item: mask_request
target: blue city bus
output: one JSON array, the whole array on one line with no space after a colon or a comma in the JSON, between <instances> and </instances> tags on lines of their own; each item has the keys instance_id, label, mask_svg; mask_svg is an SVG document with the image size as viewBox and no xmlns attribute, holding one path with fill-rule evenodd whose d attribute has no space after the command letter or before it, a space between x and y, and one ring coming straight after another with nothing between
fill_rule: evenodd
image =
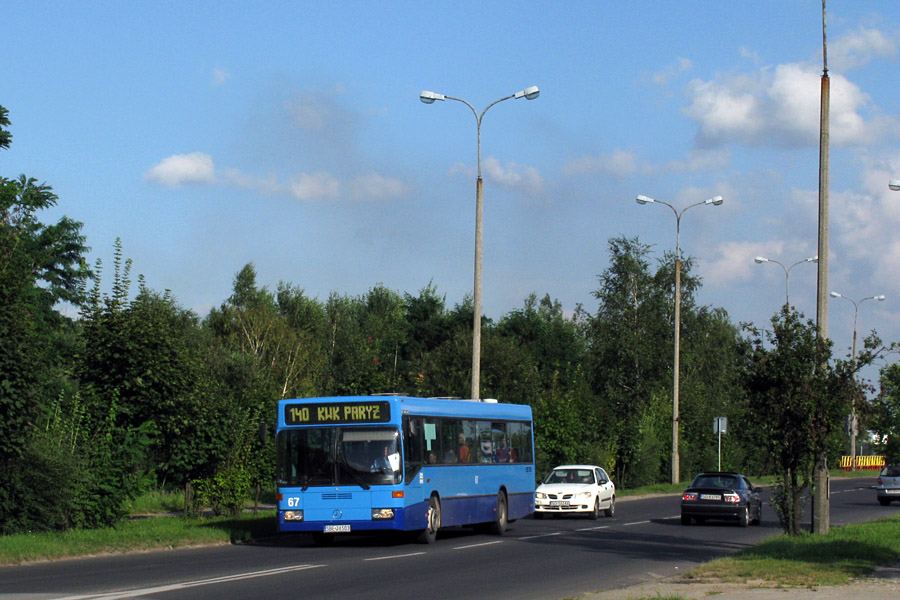
<instances>
[{"instance_id":1,"label":"blue city bus","mask_svg":"<svg viewBox=\"0 0 900 600\"><path fill-rule=\"evenodd\" d=\"M318 544L329 544L336 534L381 531L413 532L422 543L433 543L441 526L478 526L502 536L508 523L534 512L534 461L531 407L527 406L488 401L424 398L393 395L289 399L279 401L276 434L277 519L280 532L308 532Z\"/></svg>"}]
</instances>

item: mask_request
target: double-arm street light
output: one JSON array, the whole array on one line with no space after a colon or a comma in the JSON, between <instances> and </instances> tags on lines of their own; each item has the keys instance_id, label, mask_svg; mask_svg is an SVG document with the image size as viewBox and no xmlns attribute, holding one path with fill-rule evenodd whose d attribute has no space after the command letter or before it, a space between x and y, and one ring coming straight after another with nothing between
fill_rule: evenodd
<instances>
[{"instance_id":1,"label":"double-arm street light","mask_svg":"<svg viewBox=\"0 0 900 600\"><path fill-rule=\"evenodd\" d=\"M689 205L679 212L676 208L667 202L661 201L639 194L636 199L637 203L642 205L652 203L666 205L672 210L676 220L675 275L674 324L673 399L673 420L672 431L673 435L672 448L672 484L680 483L679 430L679 395L680 347L681 275L680 226L681 218L688 209L701 205L721 205L724 201L722 196L716 196L707 200Z\"/></svg>"},{"instance_id":2,"label":"double-arm street light","mask_svg":"<svg viewBox=\"0 0 900 600\"><path fill-rule=\"evenodd\" d=\"M472 359L472 376L471 391L473 399L480 399L480 364L481 342L482 282L482 249L483 185L481 167L481 136L480 132L482 120L488 109L502 101L514 98L518 99L523 97L528 100L533 100L539 96L539 88L534 85L525 89L492 102L479 114L473 105L463 99L423 90L420 95L420 100L426 104L431 104L438 100L443 101L447 99L461 102L471 109L476 118L477 140L476 216L475 231L474 288L473 346Z\"/></svg>"},{"instance_id":3,"label":"double-arm street light","mask_svg":"<svg viewBox=\"0 0 900 600\"><path fill-rule=\"evenodd\" d=\"M857 302L852 299L837 292L831 291L830 296L836 298L843 298L853 303L854 307L854 315L852 345L852 359L855 363L857 350L857 321L859 305L866 300L870 300L885 301L885 295L879 295L863 298ZM849 429L850 433L851 469L856 471L856 449L857 427L855 405L855 395L851 399L851 411Z\"/></svg>"},{"instance_id":4,"label":"double-arm street light","mask_svg":"<svg viewBox=\"0 0 900 600\"><path fill-rule=\"evenodd\" d=\"M806 263L814 263L818 262L818 256L812 257L798 261L787 267L782 263L776 260L760 256L756 256L754 260L756 264L766 263L768 262L777 264L782 267L785 273L785 280L786 300L785 305L789 305L789 274L791 269L799 264Z\"/></svg>"}]
</instances>

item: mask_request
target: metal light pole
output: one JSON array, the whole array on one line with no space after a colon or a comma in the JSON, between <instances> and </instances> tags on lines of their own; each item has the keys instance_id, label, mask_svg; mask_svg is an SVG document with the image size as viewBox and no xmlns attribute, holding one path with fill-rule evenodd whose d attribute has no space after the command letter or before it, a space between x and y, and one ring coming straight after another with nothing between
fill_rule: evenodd
<instances>
[{"instance_id":1,"label":"metal light pole","mask_svg":"<svg viewBox=\"0 0 900 600\"><path fill-rule=\"evenodd\" d=\"M481 153L480 132L482 120L487 110L500 102L513 98L525 98L531 101L539 96L539 89L534 85L523 90L497 100L491 103L479 114L471 103L463 99L423 90L420 95L420 100L426 104L431 104L438 100L443 101L447 99L458 101L463 103L471 109L476 118L477 140L476 216L475 232L474 297L472 374L471 390L473 399L480 399L480 364L481 342L482 282L482 251L483 185L481 169Z\"/></svg>"},{"instance_id":2,"label":"metal light pole","mask_svg":"<svg viewBox=\"0 0 900 600\"><path fill-rule=\"evenodd\" d=\"M836 298L843 298L853 303L854 307L854 318L852 342L852 359L855 363L857 351L857 321L859 305L866 300L870 300L885 301L885 296L881 295L866 297L858 301L852 299L837 292L831 291L830 296ZM851 462L851 470L856 471L856 448L857 428L855 404L855 395L851 399L851 412L849 430L850 430Z\"/></svg>"},{"instance_id":3,"label":"metal light pole","mask_svg":"<svg viewBox=\"0 0 900 600\"><path fill-rule=\"evenodd\" d=\"M682 215L689 209L696 206L709 204L720 205L724 201L722 196L716 196L707 200L689 205L679 212L671 204L638 194L636 201L639 204L657 203L669 206L676 218L675 282L674 341L673 382L673 418L672 467L672 484L680 483L679 430L679 402L680 342L681 282L680 224Z\"/></svg>"},{"instance_id":4,"label":"metal light pole","mask_svg":"<svg viewBox=\"0 0 900 600\"><path fill-rule=\"evenodd\" d=\"M781 266L785 273L786 300L785 305L789 305L789 273L792 268L799 264L810 262L818 262L818 256L812 257L798 261L787 267L782 263L776 260L760 256L756 256L754 260L755 263L759 264L768 262L777 264Z\"/></svg>"}]
</instances>

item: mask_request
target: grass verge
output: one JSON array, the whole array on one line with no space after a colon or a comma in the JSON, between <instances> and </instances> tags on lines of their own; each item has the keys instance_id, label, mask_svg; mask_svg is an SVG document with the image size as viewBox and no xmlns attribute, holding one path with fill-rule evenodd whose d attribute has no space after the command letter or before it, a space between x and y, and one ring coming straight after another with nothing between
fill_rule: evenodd
<instances>
[{"instance_id":1,"label":"grass verge","mask_svg":"<svg viewBox=\"0 0 900 600\"><path fill-rule=\"evenodd\" d=\"M0 537L0 565L9 565L42 560L54 560L107 553L131 552L215 544L239 543L270 536L275 534L274 511L261 511L256 515L248 514L237 518L221 517L188 520L181 518L167 517L145 518L125 521L114 527L91 530L74 530L66 532L47 532L9 535Z\"/></svg>"},{"instance_id":2,"label":"grass verge","mask_svg":"<svg viewBox=\"0 0 900 600\"><path fill-rule=\"evenodd\" d=\"M717 559L693 569L686 575L687 579L735 582L750 582L773 586L806 587L846 584L859 577L871 574L879 566L894 564L900 561L900 516L876 521L833 528L827 535L805 534L796 538L784 535L768 539L753 547L726 558Z\"/></svg>"}]
</instances>

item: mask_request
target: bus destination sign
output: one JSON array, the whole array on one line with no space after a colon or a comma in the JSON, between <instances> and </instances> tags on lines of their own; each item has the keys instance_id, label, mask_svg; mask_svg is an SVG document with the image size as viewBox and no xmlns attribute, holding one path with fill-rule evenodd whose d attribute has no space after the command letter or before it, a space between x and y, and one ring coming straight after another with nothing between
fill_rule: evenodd
<instances>
[{"instance_id":1,"label":"bus destination sign","mask_svg":"<svg viewBox=\"0 0 900 600\"><path fill-rule=\"evenodd\" d=\"M390 421L390 404L386 401L373 401L369 402L298 403L284 405L284 420L286 425L326 425L356 423L382 423Z\"/></svg>"}]
</instances>

